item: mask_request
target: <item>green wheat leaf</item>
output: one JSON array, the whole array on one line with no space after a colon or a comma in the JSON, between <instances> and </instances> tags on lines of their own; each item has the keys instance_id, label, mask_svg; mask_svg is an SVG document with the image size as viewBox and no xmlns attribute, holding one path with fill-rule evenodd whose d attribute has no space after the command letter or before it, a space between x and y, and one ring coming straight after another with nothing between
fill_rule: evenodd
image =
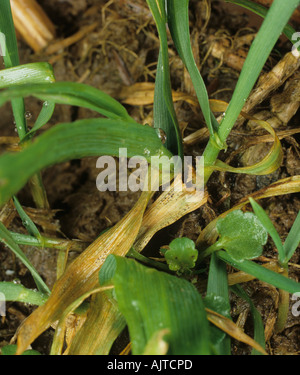
<instances>
[{"instance_id":1,"label":"green wheat leaf","mask_svg":"<svg viewBox=\"0 0 300 375\"><path fill-rule=\"evenodd\" d=\"M231 256L224 251L218 251L217 254L218 257L230 265L255 277L258 279L276 287L277 288L284 290L292 294L295 293L300 292L300 283L296 281L281 275L258 264L253 261L249 260L245 260L242 262L238 262L234 260Z\"/></svg>"},{"instance_id":2,"label":"green wheat leaf","mask_svg":"<svg viewBox=\"0 0 300 375\"><path fill-rule=\"evenodd\" d=\"M100 155L119 156L119 149L123 147L128 149L128 157L139 155L144 157L149 162L154 155L164 155L171 157L170 153L162 144L154 129L149 126L127 121L97 118L81 120L71 123L59 124L53 127L39 136L31 143L26 144L20 152L14 153L5 153L0 158L0 205L4 204L10 197L18 192L27 182L29 178L38 172L52 165L74 159Z\"/></svg>"},{"instance_id":3,"label":"green wheat leaf","mask_svg":"<svg viewBox=\"0 0 300 375\"><path fill-rule=\"evenodd\" d=\"M143 354L145 349L159 331L166 329L168 332L163 339L169 344L168 354L179 355L190 354L210 354L209 329L203 302L200 295L191 283L187 281L160 271L143 266L131 259L111 255L107 259L110 269L108 273L104 271L105 263L101 269L99 277L107 282L110 276L115 287L116 298L120 310L124 316L128 325L132 346L133 355Z\"/></svg>"},{"instance_id":4,"label":"green wheat leaf","mask_svg":"<svg viewBox=\"0 0 300 375\"><path fill-rule=\"evenodd\" d=\"M3 105L7 101L16 98L21 98L29 96L33 96L39 99L55 103L83 107L93 110L109 118L120 119L133 122L134 121L128 114L125 108L117 101L105 93L91 86L74 82L55 82L50 84L30 84L9 88L0 92L0 105Z\"/></svg>"},{"instance_id":5,"label":"green wheat leaf","mask_svg":"<svg viewBox=\"0 0 300 375\"><path fill-rule=\"evenodd\" d=\"M154 127L163 130L166 135L166 147L175 155L183 156L183 151L182 138L178 122L173 103L172 94L170 72L168 50L168 43L166 27L166 23L165 0L146 0L155 20L159 36L160 44L159 56L157 68L157 72L155 86L154 109Z\"/></svg>"},{"instance_id":6,"label":"green wheat leaf","mask_svg":"<svg viewBox=\"0 0 300 375\"><path fill-rule=\"evenodd\" d=\"M265 7L261 5L248 0L224 0L227 2L241 6L249 10L262 17L263 18L265 18L268 12L268 8ZM291 25L287 24L286 25L283 30L283 34L293 43L294 42L293 37L293 36L296 32L296 31ZM297 48L300 49L300 47Z\"/></svg>"},{"instance_id":7,"label":"green wheat leaf","mask_svg":"<svg viewBox=\"0 0 300 375\"><path fill-rule=\"evenodd\" d=\"M2 223L0 221L0 232L1 242L2 242L13 251L14 254L21 260L24 265L28 268L32 275L40 292L46 294L50 294L50 290L49 289L36 270L29 260L20 248L15 242L11 236L10 233Z\"/></svg>"},{"instance_id":8,"label":"green wheat leaf","mask_svg":"<svg viewBox=\"0 0 300 375\"><path fill-rule=\"evenodd\" d=\"M189 0L166 0L167 7L168 25L176 48L190 75L206 123L210 133L217 143L219 142L216 132L219 125L210 109L208 94L205 85L194 59L190 40L189 21ZM222 148L221 144L218 145Z\"/></svg>"},{"instance_id":9,"label":"green wheat leaf","mask_svg":"<svg viewBox=\"0 0 300 375\"><path fill-rule=\"evenodd\" d=\"M22 285L23 284L19 284L12 282L0 282L0 291L5 297L5 301L13 301L18 302L29 303L33 305L37 305L39 306L45 303L48 298L48 295L35 290L29 289Z\"/></svg>"}]
</instances>

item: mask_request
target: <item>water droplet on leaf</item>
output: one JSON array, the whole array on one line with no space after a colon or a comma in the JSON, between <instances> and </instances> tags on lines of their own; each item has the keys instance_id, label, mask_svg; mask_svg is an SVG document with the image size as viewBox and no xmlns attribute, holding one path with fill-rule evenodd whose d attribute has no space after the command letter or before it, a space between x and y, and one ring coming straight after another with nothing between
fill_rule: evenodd
<instances>
[{"instance_id":1,"label":"water droplet on leaf","mask_svg":"<svg viewBox=\"0 0 300 375\"><path fill-rule=\"evenodd\" d=\"M32 113L30 111L26 111L25 113L25 117L28 121L29 120L32 118Z\"/></svg>"}]
</instances>

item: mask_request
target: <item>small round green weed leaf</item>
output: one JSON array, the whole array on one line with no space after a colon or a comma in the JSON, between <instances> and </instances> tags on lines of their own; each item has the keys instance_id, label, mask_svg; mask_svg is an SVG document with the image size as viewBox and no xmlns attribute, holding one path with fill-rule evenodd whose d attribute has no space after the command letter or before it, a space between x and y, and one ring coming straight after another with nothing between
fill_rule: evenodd
<instances>
[{"instance_id":1,"label":"small round green weed leaf","mask_svg":"<svg viewBox=\"0 0 300 375\"><path fill-rule=\"evenodd\" d=\"M165 258L168 264L170 270L178 272L183 273L189 270L194 267L198 256L198 252L195 248L195 243L188 238L182 237L184 238L177 238L172 241L169 246L169 250L165 251Z\"/></svg>"},{"instance_id":2,"label":"small round green weed leaf","mask_svg":"<svg viewBox=\"0 0 300 375\"><path fill-rule=\"evenodd\" d=\"M220 236L219 243L228 253L234 260L239 261L256 258L262 254L263 247L266 243L269 235L257 217L252 213L248 212L244 213L240 210L235 210L230 213L224 218L218 220L216 228Z\"/></svg>"}]
</instances>

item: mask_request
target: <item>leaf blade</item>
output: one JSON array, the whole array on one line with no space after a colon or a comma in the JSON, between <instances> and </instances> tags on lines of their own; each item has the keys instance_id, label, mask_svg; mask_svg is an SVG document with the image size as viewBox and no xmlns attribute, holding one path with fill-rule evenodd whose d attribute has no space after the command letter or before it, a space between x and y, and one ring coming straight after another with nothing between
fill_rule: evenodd
<instances>
[{"instance_id":1,"label":"leaf blade","mask_svg":"<svg viewBox=\"0 0 300 375\"><path fill-rule=\"evenodd\" d=\"M0 292L4 294L6 301L15 301L33 304L38 306L44 304L48 298L48 295L31 289L29 289L20 284L16 284L12 282L7 282L3 281L5 282L0 282Z\"/></svg>"},{"instance_id":2,"label":"leaf blade","mask_svg":"<svg viewBox=\"0 0 300 375\"><path fill-rule=\"evenodd\" d=\"M279 259L280 263L282 263L284 259L284 248L281 241L280 237L274 226L272 222L268 216L259 204L254 201L254 199L250 197L249 200L254 211L256 215L264 226L273 240L277 248L279 255Z\"/></svg>"},{"instance_id":3,"label":"leaf blade","mask_svg":"<svg viewBox=\"0 0 300 375\"><path fill-rule=\"evenodd\" d=\"M41 83L39 84L24 84L16 87L8 88L5 90L0 92L0 105L2 105L8 100L30 96L34 96L42 100L62 104L85 107L95 111L107 117L117 119L122 119L131 122L135 122L128 114L125 108L120 103L104 92L93 87L85 84L74 82L54 82L50 84Z\"/></svg>"},{"instance_id":4,"label":"leaf blade","mask_svg":"<svg viewBox=\"0 0 300 375\"><path fill-rule=\"evenodd\" d=\"M248 302L249 305L251 310L254 326L254 339L264 350L266 345L265 342L264 327L262 319L260 314L256 308L250 297L248 295L242 288L240 285L235 285L230 288L233 292ZM253 348L252 353L252 355L261 355L262 353L258 351L259 350Z\"/></svg>"},{"instance_id":5,"label":"leaf blade","mask_svg":"<svg viewBox=\"0 0 300 375\"><path fill-rule=\"evenodd\" d=\"M219 125L210 109L208 94L203 80L194 59L191 45L189 27L189 17L188 12L189 4L189 0L166 0L167 8L168 24L175 46L191 77L192 82L207 126L212 137L212 138L216 137L215 131L217 131Z\"/></svg>"},{"instance_id":6,"label":"leaf blade","mask_svg":"<svg viewBox=\"0 0 300 375\"><path fill-rule=\"evenodd\" d=\"M298 212L298 214L288 235L283 246L285 255L284 263L286 264L290 259L293 255L299 244L300 240L300 212Z\"/></svg>"},{"instance_id":7,"label":"leaf blade","mask_svg":"<svg viewBox=\"0 0 300 375\"><path fill-rule=\"evenodd\" d=\"M54 72L52 67L49 63L39 62L37 63L32 63L11 67L6 69L0 70L0 89L3 89L15 86L27 84L36 84L51 83L55 82Z\"/></svg>"},{"instance_id":8,"label":"leaf blade","mask_svg":"<svg viewBox=\"0 0 300 375\"><path fill-rule=\"evenodd\" d=\"M148 126L143 126L136 123L131 123L121 120L99 119L92 119L80 120L73 123L60 124L53 127L38 137L19 152L14 154L12 153L6 153L0 157L0 205L6 202L12 195L17 193L26 183L31 176L51 165L76 158L105 155L119 156L120 146L127 147L129 157L140 155L145 157L147 161L151 161L151 156L158 155L164 155L171 156L168 150L164 148L154 129ZM16 170L22 171L22 173L15 174Z\"/></svg>"},{"instance_id":9,"label":"leaf blade","mask_svg":"<svg viewBox=\"0 0 300 375\"><path fill-rule=\"evenodd\" d=\"M155 112L154 125L155 128L159 128L165 131L167 139L167 148L174 154L183 157L183 149L181 133L173 104L168 53L168 44L166 28L166 23L165 0L146 0L151 11L155 21L159 36L160 43L160 47L155 88L154 108Z\"/></svg>"},{"instance_id":10,"label":"leaf blade","mask_svg":"<svg viewBox=\"0 0 300 375\"><path fill-rule=\"evenodd\" d=\"M128 324L132 342L132 348L133 354L142 354L148 342L156 332L162 329L169 329L170 333L164 338L170 345L168 354L209 354L210 350L209 348L208 325L204 305L200 296L194 287L187 281L156 270L147 268L130 259L118 257L114 257L117 264L116 272L113 278L113 282L115 286L116 296L120 310L123 314ZM149 293L150 284L155 293ZM148 310L151 305L151 312ZM126 284L123 283L126 278Z\"/></svg>"},{"instance_id":11,"label":"leaf blade","mask_svg":"<svg viewBox=\"0 0 300 375\"><path fill-rule=\"evenodd\" d=\"M249 212L244 213L240 210L234 210L225 217L218 220L216 226L218 232L220 236L220 238L216 244L219 248L223 248L237 262L255 258L261 255L263 247L266 243L268 238L267 231L255 215Z\"/></svg>"},{"instance_id":12,"label":"leaf blade","mask_svg":"<svg viewBox=\"0 0 300 375\"><path fill-rule=\"evenodd\" d=\"M268 10L269 9L259 4L246 0L224 0L227 2L235 4L250 10L260 16L264 18L266 17ZM283 30L283 34L293 43L292 35L296 32L294 28L291 25L287 24L284 28Z\"/></svg>"},{"instance_id":13,"label":"leaf blade","mask_svg":"<svg viewBox=\"0 0 300 375\"><path fill-rule=\"evenodd\" d=\"M300 291L300 283L293 280L285 277L275 272L265 268L257 264L252 261L246 260L242 262L236 262L230 255L223 251L218 251L217 256L224 261L234 267L251 275L260 280L268 283L276 287L287 291L292 294Z\"/></svg>"},{"instance_id":14,"label":"leaf blade","mask_svg":"<svg viewBox=\"0 0 300 375\"><path fill-rule=\"evenodd\" d=\"M40 292L48 294L50 293L50 290L29 260L20 248L15 242L11 236L10 233L2 223L0 221L0 231L1 241L13 251L14 253L30 271L35 281Z\"/></svg>"}]
</instances>

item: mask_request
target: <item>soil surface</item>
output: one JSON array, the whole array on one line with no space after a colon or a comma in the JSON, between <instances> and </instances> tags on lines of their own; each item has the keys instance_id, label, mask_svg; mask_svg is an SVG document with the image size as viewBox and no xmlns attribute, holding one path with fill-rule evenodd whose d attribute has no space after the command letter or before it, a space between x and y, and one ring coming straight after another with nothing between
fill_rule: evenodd
<instances>
[{"instance_id":1,"label":"soil surface","mask_svg":"<svg viewBox=\"0 0 300 375\"><path fill-rule=\"evenodd\" d=\"M21 64L36 61L48 61L52 63L57 81L68 81L81 82L97 87L117 99L122 99L121 90L137 82L154 82L159 43L154 23L144 0L127 1L85 0L38 0L55 26L58 40L62 40L72 35L85 26L97 21L97 26L75 43L50 55L43 53L35 53L20 39L19 46ZM35 209L27 187L17 195L23 206L29 209L38 227L63 238L76 239L90 243L105 229L118 222L130 209L137 200L136 193L111 192L101 193L96 189L96 177L99 172L96 167L96 158L87 158L57 165L43 171L43 179L52 212L51 219L45 227L43 211ZM242 37L252 36L261 22L259 18L232 6L225 6L218 1L211 1L211 9L207 5L210 1L190 0L191 37L196 60L209 92L210 98L229 101L240 73L239 66L230 64L213 56L210 49L216 39L233 45ZM299 134L282 138L284 158L280 169L270 176L262 177L215 172L208 183L209 203L157 234L145 250L145 254L157 255L160 245L167 245L174 237L183 236L196 240L203 228L214 218L234 205L245 196L279 179L300 174L299 147ZM266 328L267 352L274 355L300 354L300 318L292 315L290 307L286 326L280 334L275 334L272 329L276 320L279 294L277 289L265 283L256 280L242 284L261 314ZM286 237L300 208L300 195L296 193L265 199L260 202L272 220L282 239ZM56 280L57 251L50 249L41 249L23 246L22 248L50 288ZM7 281L15 280L29 287L35 287L28 271L11 252L1 245L0 252L0 279ZM7 316L0 322L0 346L9 343L23 319L32 311L32 307L18 303L8 303ZM184 101L177 101L175 107L183 135L187 137L205 126L200 110ZM193 95L192 84L171 42L170 44L171 77L173 89ZM57 105L53 118L42 131L56 124L96 116L93 112L86 109ZM249 306L232 294L232 318L250 335L254 334ZM141 123L152 123L153 109L151 105L125 105L131 116ZM15 136L12 113L9 103L0 109L1 136ZM219 156L225 161L242 143L240 132L250 134L250 128L245 126L230 134L227 151ZM270 70L292 46L282 37L264 70ZM48 329L32 346L45 354L49 353L53 329ZM29 125L34 123L41 107L41 101L26 98L26 108L30 113ZM189 155L201 155L206 144L207 137L192 144L185 144L185 153ZM300 281L300 253L299 248L291 260L290 277ZM232 348L232 354L250 354L251 348L234 340ZM251 155L260 160L265 154L269 144L254 145ZM11 231L26 233L17 214L8 227ZM287 124L281 125L278 130L295 129L299 122L299 110ZM264 257L277 258L275 245L270 240L264 251ZM271 96L255 108L254 113L271 109ZM232 52L242 59L250 46L245 42ZM239 165L241 154L231 160L231 165ZM79 253L70 252L70 261ZM244 156L249 162L249 155Z\"/></svg>"}]
</instances>

